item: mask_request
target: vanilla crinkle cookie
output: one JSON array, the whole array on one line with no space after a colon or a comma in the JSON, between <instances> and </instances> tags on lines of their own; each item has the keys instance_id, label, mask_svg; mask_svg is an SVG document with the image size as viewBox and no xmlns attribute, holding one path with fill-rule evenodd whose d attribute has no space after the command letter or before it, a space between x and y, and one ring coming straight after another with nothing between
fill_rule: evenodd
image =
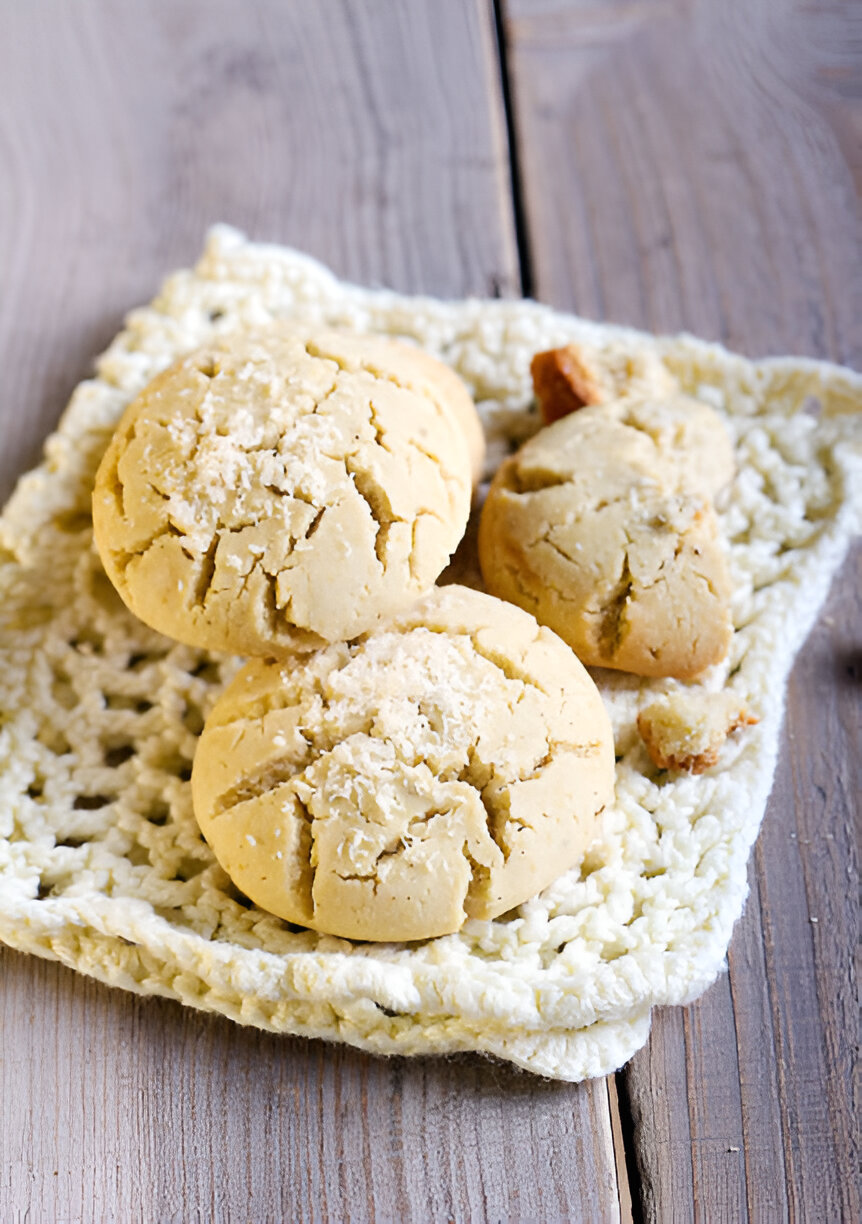
<instances>
[{"instance_id":1,"label":"vanilla crinkle cookie","mask_svg":"<svg viewBox=\"0 0 862 1224\"><path fill-rule=\"evenodd\" d=\"M279 325L223 336L181 358L147 385L126 410L99 468L93 499L94 537L108 575L129 608L150 626L184 643L237 653L272 654L357 636L431 588L462 535L470 512L471 472L481 466L482 434L470 397L455 374L428 356L396 342L301 331Z\"/></svg>"},{"instance_id":2,"label":"vanilla crinkle cookie","mask_svg":"<svg viewBox=\"0 0 862 1224\"><path fill-rule=\"evenodd\" d=\"M610 723L595 685L568 647L521 610L479 592L453 586L435 590L398 619L352 644L337 643L313 655L282 661L255 660L242 669L209 716L195 758L192 781L195 814L219 861L237 885L263 908L295 923L343 937L366 940L417 940L458 931L467 917L491 919L525 901L579 862L598 830L598 817L613 797L614 757Z\"/></svg>"},{"instance_id":3,"label":"vanilla crinkle cookie","mask_svg":"<svg viewBox=\"0 0 862 1224\"><path fill-rule=\"evenodd\" d=\"M725 657L732 632L730 612L731 585L711 495L720 491L733 474L732 442L714 411L690 398L678 395L657 401L624 399L579 410L542 430L501 466L489 490L479 527L479 555L487 590L527 609L564 638L586 664L624 670L640 675L690 679Z\"/></svg>"}]
</instances>

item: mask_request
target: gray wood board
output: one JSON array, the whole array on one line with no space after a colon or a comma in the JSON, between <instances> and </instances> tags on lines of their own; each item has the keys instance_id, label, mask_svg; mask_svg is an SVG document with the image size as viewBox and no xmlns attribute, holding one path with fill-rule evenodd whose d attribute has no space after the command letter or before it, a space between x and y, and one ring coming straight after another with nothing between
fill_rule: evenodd
<instances>
[{"instance_id":1,"label":"gray wood board","mask_svg":"<svg viewBox=\"0 0 862 1224\"><path fill-rule=\"evenodd\" d=\"M862 111L858 42L862 21L849 5L818 8L783 0L714 4L664 0L646 4L508 0L506 28L526 247L537 297L558 306L659 331L689 330L754 356L793 351L855 364L862 358L862 229L859 206ZM649 1046L632 1060L620 1086L636 1152L635 1210L650 1219L857 1219L860 1213L851 1071L859 1014L853 960L858 930L856 835L860 786L860 548L837 579L830 601L791 675L779 769L750 874L751 897L730 949L730 971L695 1006L657 1013Z\"/></svg>"},{"instance_id":2,"label":"gray wood board","mask_svg":"<svg viewBox=\"0 0 862 1224\"><path fill-rule=\"evenodd\" d=\"M166 272L195 260L207 225L225 219L256 237L296 244L354 280L452 296L516 293L520 287L493 13L484 3L336 4L157 2L131 8L100 0L0 7L0 268L0 484L5 495L17 474L32 464L74 385L132 307L150 298ZM166 1003L114 993L61 967L0 951L0 1215L5 1220L391 1220L619 1218L607 1083L552 1085L480 1059L381 1061L340 1047L274 1038Z\"/></svg>"},{"instance_id":3,"label":"gray wood board","mask_svg":"<svg viewBox=\"0 0 862 1224\"><path fill-rule=\"evenodd\" d=\"M173 1002L124 996L57 966L5 950L2 956L3 986L0 996L0 1133L4 1137L0 1205L3 1220L157 1221L412 1221L617 1218L614 1164L605 1081L579 1087L548 1082L477 1056L380 1060L339 1045L277 1037L185 1009Z\"/></svg>"},{"instance_id":4,"label":"gray wood board","mask_svg":"<svg viewBox=\"0 0 862 1224\"><path fill-rule=\"evenodd\" d=\"M16 473L33 462L73 388L121 325L123 313L152 297L165 273L196 260L208 225L222 220L258 237L296 245L354 281L451 296L518 292L519 282L493 25L484 4L416 2L386 11L372 1L319 4L190 0L181 5L159 0L131 8L100 0L68 6L58 0L0 6L0 269L0 402L4 416L0 495L5 500Z\"/></svg>"}]
</instances>

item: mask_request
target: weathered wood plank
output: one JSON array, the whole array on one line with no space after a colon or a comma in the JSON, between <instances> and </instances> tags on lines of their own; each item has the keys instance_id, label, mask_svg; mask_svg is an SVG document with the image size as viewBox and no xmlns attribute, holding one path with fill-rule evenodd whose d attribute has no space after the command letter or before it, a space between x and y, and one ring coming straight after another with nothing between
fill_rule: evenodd
<instances>
[{"instance_id":1,"label":"weathered wood plank","mask_svg":"<svg viewBox=\"0 0 862 1224\"><path fill-rule=\"evenodd\" d=\"M862 546L857 546L796 666L790 682L785 750L782 754L771 801L771 817L758 844L756 858L772 1025L778 1060L778 1098L784 1126L784 1156L791 1216L815 1219L853 1219L862 1216L859 1180L859 1136L853 1078L858 1035L859 999L854 965L859 937L858 838L862 779L859 627L862 622Z\"/></svg>"},{"instance_id":2,"label":"weathered wood plank","mask_svg":"<svg viewBox=\"0 0 862 1224\"><path fill-rule=\"evenodd\" d=\"M238 6L230 0L174 5L162 0L128 11L105 0L86 0L72 9L56 0L37 0L31 5L5 5L0 13L0 71L4 100L0 115L0 400L7 415L0 466L0 495L4 500L16 471L33 460L75 383L116 330L126 309L150 298L164 273L197 258L206 227L221 219L258 236L298 245L350 279L448 295L511 293L519 288L493 30L484 5L422 2L383 13L376 4L281 4L273 0Z\"/></svg>"},{"instance_id":3,"label":"weathered wood plank","mask_svg":"<svg viewBox=\"0 0 862 1224\"><path fill-rule=\"evenodd\" d=\"M650 1219L687 1218L697 1205L705 1218L855 1219L860 1215L853 1073L854 1044L858 1026L858 994L853 963L858 935L858 846L853 823L858 821L860 723L858 629L862 619L859 597L862 547L856 547L799 659L790 680L787 726L771 801L749 873L751 895L729 952L729 973L692 1007L657 1014L648 1050L634 1059L625 1073L634 1121L645 1216Z\"/></svg>"},{"instance_id":4,"label":"weathered wood plank","mask_svg":"<svg viewBox=\"0 0 862 1224\"><path fill-rule=\"evenodd\" d=\"M0 1069L4 1081L0 1107L4 1156L0 1185L3 1220L24 1219L28 1205L35 1219L200 1221L238 1219L434 1221L463 1220L617 1218L612 1144L603 1082L590 1091L543 1081L501 1064L466 1056L442 1060L375 1059L340 1046L274 1037L159 1000L122 997L67 970L5 950L0 1005Z\"/></svg>"},{"instance_id":5,"label":"weathered wood plank","mask_svg":"<svg viewBox=\"0 0 862 1224\"><path fill-rule=\"evenodd\" d=\"M226 219L259 237L295 243L354 279L449 295L511 293L519 286L493 17L485 3L425 0L408 5L207 1L120 8L106 0L84 0L72 9L56 0L0 10L0 268L0 493L32 460L72 388L130 308L150 296L166 271L196 258L205 226ZM158 1001L133 1000L48 964L0 951L0 1216L5 1220L290 1220L617 1219L618 1203L606 1085L550 1085L480 1060L384 1062L323 1044L279 1040Z\"/></svg>"},{"instance_id":6,"label":"weathered wood plank","mask_svg":"<svg viewBox=\"0 0 862 1224\"><path fill-rule=\"evenodd\" d=\"M842 6L816 11L796 0L735 0L721 5L662 0L633 5L626 0L508 0L505 4L530 252L537 289L542 299L583 314L670 332L685 328L757 357L776 350L802 352L860 364L862 343L857 321L862 311L862 256L852 167L844 157L845 133L862 122L853 36L859 19Z\"/></svg>"},{"instance_id":7,"label":"weathered wood plank","mask_svg":"<svg viewBox=\"0 0 862 1224\"><path fill-rule=\"evenodd\" d=\"M859 156L854 137L862 123L855 16L847 5L814 9L791 0L716 5L669 0L633 5L621 0L507 0L505 11L527 240L537 297L560 306L661 331L690 330L754 355L793 350L859 364L862 237L858 208ZM752 896L730 951L730 973L691 1008L657 1014L649 1047L631 1062L622 1085L635 1125L641 1209L648 1219L858 1218L851 1070L857 998L851 967L858 927L853 824L860 794L858 628L861 621L858 550L837 581L831 600L791 675L780 768L751 871Z\"/></svg>"}]
</instances>

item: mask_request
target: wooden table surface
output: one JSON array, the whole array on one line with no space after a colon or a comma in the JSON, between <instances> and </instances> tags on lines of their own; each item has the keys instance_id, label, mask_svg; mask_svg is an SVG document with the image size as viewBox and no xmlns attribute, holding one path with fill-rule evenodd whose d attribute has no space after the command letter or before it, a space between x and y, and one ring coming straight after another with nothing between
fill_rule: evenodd
<instances>
[{"instance_id":1,"label":"wooden table surface","mask_svg":"<svg viewBox=\"0 0 862 1224\"><path fill-rule=\"evenodd\" d=\"M3 494L33 461L71 391L132 306L149 299L166 272L194 261L209 223L228 220L254 236L300 246L354 280L449 296L527 294L582 314L662 330L687 329L754 355L788 351L862 364L862 7L797 0L480 0L253 0L77 0L0 0L0 482ZM475 1057L382 1061L345 1048L270 1036L163 1001L115 993L54 964L0 952L0 1221L160 1221L859 1220L851 1062L858 1018L852 962L857 928L854 821L860 792L861 550L855 549L792 674L778 776L750 869L750 898L729 952L729 970L697 1004L655 1014L651 1042L617 1076L576 1086L545 1082Z\"/></svg>"}]
</instances>

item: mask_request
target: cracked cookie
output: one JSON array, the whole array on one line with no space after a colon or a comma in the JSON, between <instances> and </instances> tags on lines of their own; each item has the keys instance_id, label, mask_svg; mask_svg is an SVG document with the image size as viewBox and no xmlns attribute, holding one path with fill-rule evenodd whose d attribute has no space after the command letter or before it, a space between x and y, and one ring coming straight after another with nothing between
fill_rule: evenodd
<instances>
[{"instance_id":1,"label":"cracked cookie","mask_svg":"<svg viewBox=\"0 0 862 1224\"><path fill-rule=\"evenodd\" d=\"M279 324L265 330L228 335L185 357L155 378L126 410L99 467L93 499L95 540L106 571L128 607L146 624L184 643L237 653L278 654L356 636L407 605L432 586L464 532L471 498L471 449L465 429L472 403L456 376L426 355L393 341L365 341L333 333L308 333Z\"/></svg>"},{"instance_id":2,"label":"cracked cookie","mask_svg":"<svg viewBox=\"0 0 862 1224\"><path fill-rule=\"evenodd\" d=\"M524 612L483 593L452 585L434 590L391 624L355 640L285 661L253 660L241 670L208 717L193 764L192 789L196 818L216 857L238 887L262 907L291 922L345 938L380 941L422 939L457 931L468 917L490 919L526 900L578 863L597 832L598 816L614 795L614 752L609 718L589 674L559 638Z\"/></svg>"},{"instance_id":3,"label":"cracked cookie","mask_svg":"<svg viewBox=\"0 0 862 1224\"><path fill-rule=\"evenodd\" d=\"M528 610L570 644L584 663L647 675L691 679L726 654L732 630L729 612L730 583L715 513L709 496L726 483L733 471L732 449L718 417L708 407L683 397L661 402L626 400L583 409L540 431L498 470L482 512L479 531L479 557L487 590Z\"/></svg>"}]
</instances>

